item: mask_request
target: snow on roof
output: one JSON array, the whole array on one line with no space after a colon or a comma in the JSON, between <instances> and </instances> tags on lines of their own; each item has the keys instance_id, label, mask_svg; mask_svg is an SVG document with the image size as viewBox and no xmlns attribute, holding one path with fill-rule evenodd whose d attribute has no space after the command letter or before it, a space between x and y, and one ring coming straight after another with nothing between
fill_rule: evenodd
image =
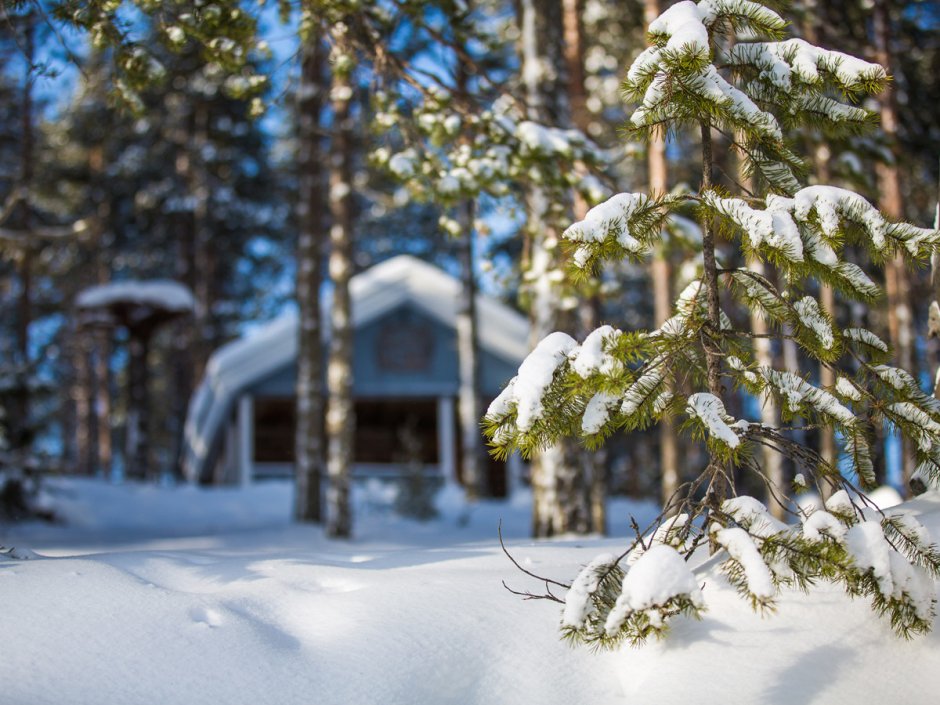
<instances>
[{"instance_id":1,"label":"snow on roof","mask_svg":"<svg viewBox=\"0 0 940 705\"><path fill-rule=\"evenodd\" d=\"M81 308L102 308L116 304L127 303L146 305L169 311L189 311L193 309L194 303L192 293L185 285L170 280L128 280L92 286L80 292L76 300L77 305Z\"/></svg>"},{"instance_id":2,"label":"snow on roof","mask_svg":"<svg viewBox=\"0 0 940 705\"><path fill-rule=\"evenodd\" d=\"M297 354L297 313L291 312L276 319L247 336L223 346L209 358L205 375L191 401L184 430L186 474L193 481L200 477L217 435L240 392L293 361ZM460 284L459 280L435 266L409 255L400 255L378 264L352 278L350 284L354 327L361 327L402 305L408 303L448 327L455 327ZM508 361L521 362L528 353L528 322L523 316L490 296L477 295L477 319L486 323L478 328L480 347Z\"/></svg>"}]
</instances>

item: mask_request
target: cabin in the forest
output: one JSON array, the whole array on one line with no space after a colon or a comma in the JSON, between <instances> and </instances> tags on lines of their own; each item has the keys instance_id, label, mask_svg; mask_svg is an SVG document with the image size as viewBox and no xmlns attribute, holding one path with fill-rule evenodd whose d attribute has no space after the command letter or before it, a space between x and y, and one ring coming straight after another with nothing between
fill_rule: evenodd
<instances>
[{"instance_id":1,"label":"cabin in the forest","mask_svg":"<svg viewBox=\"0 0 940 705\"><path fill-rule=\"evenodd\" d=\"M355 336L353 369L356 424L353 477L395 476L405 463L421 462L428 473L438 474L446 481L459 481L459 436L457 424L458 363L455 324L460 281L446 272L412 256L402 255L381 263L353 277L350 285ZM294 415L298 318L293 312L277 319L245 337L220 348L211 357L204 376L191 402L185 426L184 466L189 479L205 483L238 484L265 477L288 476L294 469ZM484 407L515 373L528 351L528 323L522 315L493 298L480 294L477 299L481 394ZM490 459L489 493L502 497L518 468L515 458L507 464Z\"/></svg>"}]
</instances>

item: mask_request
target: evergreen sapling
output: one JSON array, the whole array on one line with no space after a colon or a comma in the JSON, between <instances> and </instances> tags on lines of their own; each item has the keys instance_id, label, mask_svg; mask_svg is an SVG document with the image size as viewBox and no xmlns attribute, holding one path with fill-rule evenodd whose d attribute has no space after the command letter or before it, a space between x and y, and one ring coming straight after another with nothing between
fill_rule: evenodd
<instances>
[{"instance_id":1,"label":"evergreen sapling","mask_svg":"<svg viewBox=\"0 0 940 705\"><path fill-rule=\"evenodd\" d=\"M693 126L701 135L702 177L699 191L680 195L624 193L598 205L565 232L576 273L589 274L601 260L624 258L641 261L651 254L667 218L680 209L694 209L701 231L701 275L678 296L674 315L655 331L622 331L604 325L580 343L558 331L542 340L488 411L483 422L495 454L502 457L516 449L527 455L565 436L579 436L588 447L597 447L614 432L643 429L669 416L685 416L684 431L707 445L708 464L697 477L679 486L654 525L620 555L595 558L573 581L564 600L550 592L538 596L564 603L562 634L571 641L606 647L663 635L675 615L699 616L708 599L699 574L716 565L754 610L773 610L781 586L808 589L821 580L840 583L851 596L866 596L902 637L927 632L933 624L940 553L923 527L905 509L879 511L863 492L875 483L871 452L873 429L886 421L914 443L920 476L940 480L940 402L922 392L910 374L889 364L890 349L874 332L860 328L840 329L813 294L823 282L847 299L872 304L881 297L880 287L842 254L849 245L868 253L874 264L883 264L899 253L912 263L925 263L940 241L939 231L889 221L859 194L829 185L803 186L804 165L785 140L786 129L811 123L832 133L863 130L875 117L853 101L884 88L888 78L882 66L785 37L786 23L774 10L748 0L686 0L670 7L648 26L650 45L629 68L624 86L627 98L639 104L628 127L640 136ZM790 507L789 491L770 484L756 460L765 446L789 459L799 468L796 490L812 485L827 499L824 510L795 514L791 525L777 520L759 500L736 493L735 473L753 473L766 484L773 501ZM757 310L766 318L771 339L794 338L808 357L836 371L836 383L824 389L808 376L757 364L754 353L755 332L736 328L724 310L736 306ZM743 160L745 172L767 192L762 199L749 192L735 197L712 184L712 134L723 134ZM844 474L793 433L796 418L802 428L830 428L842 439L851 470ZM773 398L782 412L780 428L730 416L725 402L742 390L759 399ZM746 266L724 265L715 247L718 239L740 248L741 256L726 260L772 264L782 285ZM839 374L849 364L857 371L850 377Z\"/></svg>"}]
</instances>

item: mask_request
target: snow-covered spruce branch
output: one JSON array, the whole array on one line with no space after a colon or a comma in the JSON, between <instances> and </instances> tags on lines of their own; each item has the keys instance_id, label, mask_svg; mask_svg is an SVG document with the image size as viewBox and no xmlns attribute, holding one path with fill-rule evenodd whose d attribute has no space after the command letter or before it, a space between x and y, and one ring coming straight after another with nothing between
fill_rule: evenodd
<instances>
[{"instance_id":1,"label":"snow-covered spruce branch","mask_svg":"<svg viewBox=\"0 0 940 705\"><path fill-rule=\"evenodd\" d=\"M633 193L620 193L595 206L588 211L584 219L573 224L564 231L564 239L573 245L573 262L576 269L585 272L592 272L601 260L620 260L625 258L640 260L650 254L653 247L660 238L665 221L676 204L681 203L683 199L664 195L655 196Z\"/></svg>"},{"instance_id":2,"label":"snow-covered spruce branch","mask_svg":"<svg viewBox=\"0 0 940 705\"><path fill-rule=\"evenodd\" d=\"M538 449L546 447L563 435L581 436L590 447L595 447L616 430L644 428L675 408L669 386L677 356L686 349L682 332L625 333L609 326L603 326L590 334L581 345L565 333L552 333L540 342L520 366L517 374L490 405L484 417L484 431L497 458L519 449L526 456Z\"/></svg>"},{"instance_id":3,"label":"snow-covered spruce branch","mask_svg":"<svg viewBox=\"0 0 940 705\"><path fill-rule=\"evenodd\" d=\"M775 195L767 196L765 209L756 208L743 199L723 197L713 191L702 194L701 206L727 228L727 235L741 233L745 254L776 264L791 280L814 277L829 284L851 298L872 302L881 296L880 288L858 266L845 261L841 256L844 244L851 242L861 245L879 260L899 251L912 261L924 261L933 247L940 241L940 233L906 224L889 222L872 205L856 194L836 187L811 186L798 190L791 199Z\"/></svg>"},{"instance_id":4,"label":"snow-covered spruce branch","mask_svg":"<svg viewBox=\"0 0 940 705\"><path fill-rule=\"evenodd\" d=\"M597 557L582 569L566 594L561 628L566 639L608 649L626 641L635 645L652 636L664 637L670 620L679 615L699 617L706 608L709 585L719 571L755 609L772 610L781 587L790 586L806 591L818 580L841 583L851 594L870 597L875 610L888 613L897 634L907 637L930 630L936 603L932 582L940 562L940 554L923 528L909 515L897 513L882 516L855 506L844 491L835 494L826 507L804 517L793 527L774 519L760 501L744 496L724 502L707 532L718 549L709 559L688 550L688 538L680 538L680 529L691 524L688 515L665 520L659 529L647 535L621 560L606 554Z\"/></svg>"},{"instance_id":5,"label":"snow-covered spruce branch","mask_svg":"<svg viewBox=\"0 0 940 705\"><path fill-rule=\"evenodd\" d=\"M486 415L487 431L499 454L567 434L595 443L616 429L641 428L667 414L685 414L682 431L704 439L708 457L705 468L670 497L657 524L625 557L600 557L580 574L567 594L562 629L568 639L605 647L664 634L672 618L700 615L716 571L722 573L754 609L771 610L781 586L809 589L820 579L841 584L848 594L870 596L874 610L886 613L899 634L906 636L930 629L935 602L933 578L940 570L940 554L925 533L898 526L892 514L878 514L851 479L866 487L875 481L870 447L873 427L887 419L916 441L918 461L932 473L940 466L940 414L909 376L890 366L890 349L869 330L841 329L812 294L818 282L830 284L850 300L875 303L881 291L860 267L843 261L844 248L856 244L878 265L897 253L913 263L923 261L940 243L939 232L890 221L862 196L837 187L801 185L802 161L786 145L782 129L812 118L832 131L861 129L870 119L868 112L838 101L839 94L852 99L882 86L887 77L880 67L783 37L785 23L775 12L748 0L685 0L675 3L650 26L650 44L629 69L624 89L638 107L631 119L632 132L647 136L665 129L695 127L701 140L702 174L700 190L668 201L641 194L620 194L568 229L577 267L588 267L601 257L638 258L646 255L667 215L693 210L702 236L687 248L701 260L701 275L678 297L674 316L654 332L604 333L579 345L567 336L544 340L517 377ZM795 524L783 524L755 499L736 496L735 475L740 469L764 477L755 451L771 450L795 462L800 471L794 492L813 485L834 492L825 509L809 515L790 509ZM836 371L847 354L860 374L817 387L808 375L776 370L758 358L754 333L736 330L722 308L738 303L761 312L772 325L760 337L796 339L809 357ZM769 193L763 200L737 198L712 186L714 130L729 136L744 158L746 172L759 175L748 194ZM853 471L845 475L792 432L796 418L800 427L825 428L838 434ZM729 387L778 404L781 423L764 424L731 417L727 409ZM786 284L777 289L772 275L718 265L715 241L721 238L741 244L741 259L754 258L773 264ZM782 517L792 505L791 491L780 484L768 490ZM588 348L597 360L613 358L582 376L572 365Z\"/></svg>"}]
</instances>

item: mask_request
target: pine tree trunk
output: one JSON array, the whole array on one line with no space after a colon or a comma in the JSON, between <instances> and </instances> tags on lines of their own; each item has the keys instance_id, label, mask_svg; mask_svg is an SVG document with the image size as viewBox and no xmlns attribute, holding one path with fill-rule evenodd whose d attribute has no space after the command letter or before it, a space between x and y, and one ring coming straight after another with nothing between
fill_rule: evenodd
<instances>
[{"instance_id":1,"label":"pine tree trunk","mask_svg":"<svg viewBox=\"0 0 940 705\"><path fill-rule=\"evenodd\" d=\"M315 35L308 40L304 47L298 108L298 128L300 181L298 203L297 299L299 312L299 324L295 446L295 471L296 477L294 515L298 521L321 522L321 479L324 473L323 422L323 352L320 301L325 223L323 217L323 153L320 134L323 104L325 48L320 37Z\"/></svg>"},{"instance_id":2,"label":"pine tree trunk","mask_svg":"<svg viewBox=\"0 0 940 705\"><path fill-rule=\"evenodd\" d=\"M12 397L9 413L10 441L14 449L25 450L30 443L31 381L30 329L33 317L33 274L34 244L30 239L17 254L17 261L20 289L17 307L15 334L15 346L16 362L19 366L17 388ZM23 216L19 228L28 234L32 226L31 190L33 186L34 133L33 78L35 47L35 36L34 17L31 12L26 18L24 33L25 72L22 92L21 139L19 186L27 196L22 209Z\"/></svg>"},{"instance_id":3,"label":"pine tree trunk","mask_svg":"<svg viewBox=\"0 0 940 705\"><path fill-rule=\"evenodd\" d=\"M150 331L131 331L129 343L128 378L128 397L125 462L127 476L150 479L149 454L149 424L148 363Z\"/></svg>"},{"instance_id":4,"label":"pine tree trunk","mask_svg":"<svg viewBox=\"0 0 940 705\"><path fill-rule=\"evenodd\" d=\"M940 312L940 251L934 250L931 257L931 272L930 279L932 294L931 312L928 321L928 337L936 337L940 332ZM933 393L936 398L940 399L940 368L934 371L934 388ZM940 230L940 191L938 197L935 213L934 228Z\"/></svg>"},{"instance_id":5,"label":"pine tree trunk","mask_svg":"<svg viewBox=\"0 0 940 705\"><path fill-rule=\"evenodd\" d=\"M899 253L886 267L885 273L886 279L885 286L888 303L889 338L895 353L899 367L913 373L913 328L909 276L902 257ZM876 167L879 189L879 207L891 220L903 220L903 203L898 166L897 134L898 130L898 119L895 93L889 87L880 99L881 126L887 138L891 157L890 163L879 162ZM890 74L895 64L890 47L890 20L888 3L884 0L876 0L873 6L873 25L875 58ZM902 483L906 491L915 463L913 446L907 436L902 436Z\"/></svg>"},{"instance_id":6,"label":"pine tree trunk","mask_svg":"<svg viewBox=\"0 0 940 705\"><path fill-rule=\"evenodd\" d=\"M830 151L823 141L813 147L813 162L818 184L827 185L831 179L829 167ZM806 4L806 16L804 24L804 36L811 45L820 45L819 29L820 21L816 0L809 0ZM829 427L820 427L820 455L827 462L834 465L837 460L837 451L833 429ZM835 321L836 311L835 290L828 284L820 283L820 308ZM830 387L835 384L835 373L828 365L820 364L820 386ZM820 488L825 492L828 485L824 485Z\"/></svg>"},{"instance_id":7,"label":"pine tree trunk","mask_svg":"<svg viewBox=\"0 0 940 705\"><path fill-rule=\"evenodd\" d=\"M93 415L93 397L94 389L91 365L91 342L90 331L81 328L77 320L71 331L74 377L72 394L74 405L75 472L82 475L93 475L96 461Z\"/></svg>"},{"instance_id":8,"label":"pine tree trunk","mask_svg":"<svg viewBox=\"0 0 940 705\"><path fill-rule=\"evenodd\" d=\"M716 340L721 331L720 318L719 295L714 235L710 218L706 217L701 221L704 271L702 282L705 291L708 325L702 338L705 357L708 389L711 394L721 399L723 394L720 376L722 351ZM718 459L712 456L708 466L709 480L708 492L710 505L717 508L726 497L728 490L728 478L726 469ZM702 179L700 193L710 189L712 185L712 173L713 163L711 129L710 124L704 121L700 125L700 130L702 149Z\"/></svg>"},{"instance_id":9,"label":"pine tree trunk","mask_svg":"<svg viewBox=\"0 0 940 705\"><path fill-rule=\"evenodd\" d=\"M217 342L214 314L216 299L216 273L217 260L209 218L209 203L210 191L209 174L204 159L205 148L208 143L209 111L206 105L200 104L195 107L193 140L195 147L195 159L191 159L193 180L191 186L195 201L193 213L194 257L194 314L193 327L195 334L193 342L193 379L199 379L203 376L206 364Z\"/></svg>"},{"instance_id":10,"label":"pine tree trunk","mask_svg":"<svg viewBox=\"0 0 940 705\"><path fill-rule=\"evenodd\" d=\"M558 53L563 46L562 6L560 0L521 0L519 16L522 63L520 67L530 119L559 125L565 122L564 89L559 79L564 73L564 65ZM558 533L587 531L589 520L584 485L584 473L574 444L569 439L534 455L531 465L533 501L533 536L550 536ZM529 185L526 191L528 254L525 278L529 283L532 347L545 336L561 327L557 307L558 295L547 274L558 266L555 249L549 244L558 240L549 222L549 203L546 191L537 185Z\"/></svg>"},{"instance_id":11,"label":"pine tree trunk","mask_svg":"<svg viewBox=\"0 0 940 705\"><path fill-rule=\"evenodd\" d=\"M680 482L678 450L678 441L674 420L669 416L660 421L658 429L660 449L661 501L665 509L674 498ZM671 268L663 250L658 248L651 263L651 276L654 292L654 311L655 325L659 328L672 314ZM664 135L660 135L651 139L648 145L648 164L650 193L658 194L668 193L668 165L666 156ZM656 0L644 0L644 21L647 26L660 15L660 3Z\"/></svg>"},{"instance_id":12,"label":"pine tree trunk","mask_svg":"<svg viewBox=\"0 0 940 705\"><path fill-rule=\"evenodd\" d=\"M196 291L199 274L195 263L196 235L195 215L193 211L180 210L172 216L175 229L175 275L178 281L187 286L194 295L194 308L193 315L172 323L173 389L173 405L176 412L182 414L182 420L177 430L174 466L177 473L182 477L183 449L183 424L195 383L199 379L196 362L196 339L198 334L197 321L202 319L202 314L197 315ZM170 117L175 155L174 166L176 179L190 190L197 189L190 144L194 130L190 123L189 106L182 101L171 103Z\"/></svg>"},{"instance_id":13,"label":"pine tree trunk","mask_svg":"<svg viewBox=\"0 0 940 705\"><path fill-rule=\"evenodd\" d=\"M786 514L785 507L776 501L776 497L788 496L782 457L779 452L764 445L761 450L763 472L769 487L767 501L767 505L773 515L779 519L785 519ZM760 313L752 309L750 313L750 327L755 336L753 343L755 361L762 367L773 369L774 361L770 337L762 337L770 331L766 321ZM761 424L770 427L780 427L779 412L776 401L772 394L768 393L759 399ZM762 261L755 259L748 263L748 268L759 275L766 276L766 271Z\"/></svg>"},{"instance_id":14,"label":"pine tree trunk","mask_svg":"<svg viewBox=\"0 0 940 705\"><path fill-rule=\"evenodd\" d=\"M353 223L352 200L352 137L350 104L352 96L352 85L348 75L335 71L331 91L333 111L333 135L330 152L330 177L329 208L331 216L329 272L333 285L333 299L331 311L331 336L327 372L328 402L326 420L328 447L327 467L329 482L327 501L327 534L334 537L347 537L351 536L350 482L354 425L352 350L353 334L349 285L353 267L352 256ZM342 53L347 51L343 28L333 28L333 38Z\"/></svg>"},{"instance_id":15,"label":"pine tree trunk","mask_svg":"<svg viewBox=\"0 0 940 705\"><path fill-rule=\"evenodd\" d=\"M95 388L95 395L94 410L97 429L98 469L104 477L111 478L113 473L113 446L111 421L112 407L110 386L111 382L110 360L111 346L109 330L97 330L95 334L94 380Z\"/></svg>"},{"instance_id":16,"label":"pine tree trunk","mask_svg":"<svg viewBox=\"0 0 940 705\"><path fill-rule=\"evenodd\" d=\"M788 496L782 455L776 450L767 446L761 446L761 467L767 486L766 504L773 516L783 521L786 517L786 509L776 498ZM753 348L755 361L762 367L770 369L774 368L774 358L770 336L766 337L770 330L764 317L757 309L752 308L749 315L750 329L754 333ZM759 399L761 425L776 428L780 427L780 415L776 400L769 392ZM754 191L753 179L745 173L743 159L738 164L738 181L745 190ZM767 276L768 272L762 260L754 258L747 261L748 269L761 276Z\"/></svg>"},{"instance_id":17,"label":"pine tree trunk","mask_svg":"<svg viewBox=\"0 0 940 705\"><path fill-rule=\"evenodd\" d=\"M583 9L583 0L562 0L562 17L564 41L564 59L567 82L567 96L573 125L585 134L589 133L590 114L587 108L587 92L585 84L584 57L584 33L581 17ZM589 531L600 534L607 534L606 504L607 494L607 465L608 453L605 446L593 451L580 448L578 462L585 476L580 483L585 486L578 490L586 494L589 510ZM578 311L580 337L584 338L601 324L601 301L597 294L580 303ZM573 191L573 221L583 220L588 210L588 205L578 192Z\"/></svg>"},{"instance_id":18,"label":"pine tree trunk","mask_svg":"<svg viewBox=\"0 0 940 705\"><path fill-rule=\"evenodd\" d=\"M483 450L480 427L479 374L480 369L476 306L476 285L473 267L473 231L474 209L472 201L468 201L458 206L458 221L461 227L461 234L458 248L461 276L461 288L457 307L456 326L459 372L458 412L461 433L461 464L463 484L468 499L472 501L478 498L483 490Z\"/></svg>"},{"instance_id":19,"label":"pine tree trunk","mask_svg":"<svg viewBox=\"0 0 940 705\"><path fill-rule=\"evenodd\" d=\"M819 431L820 435L820 454L827 463L835 466L838 460L838 455L834 431L831 427L822 426ZM829 151L824 145L818 145L814 151L814 161L820 184L828 184L830 178L828 165ZM834 320L837 314L835 292L829 284L820 283L820 308ZM826 364L820 364L820 386L828 388L832 388L836 381L834 369Z\"/></svg>"}]
</instances>

